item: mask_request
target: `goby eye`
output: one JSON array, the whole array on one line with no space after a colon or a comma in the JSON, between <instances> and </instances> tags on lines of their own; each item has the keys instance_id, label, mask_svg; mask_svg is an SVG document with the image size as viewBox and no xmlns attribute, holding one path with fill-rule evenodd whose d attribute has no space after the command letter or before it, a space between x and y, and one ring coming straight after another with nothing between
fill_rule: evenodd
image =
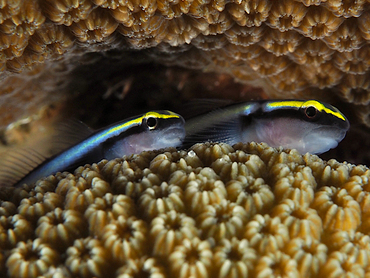
<instances>
[{"instance_id":1,"label":"goby eye","mask_svg":"<svg viewBox=\"0 0 370 278\"><path fill-rule=\"evenodd\" d=\"M148 117L146 120L146 124L149 130L155 129L157 126L158 122L157 118L153 117Z\"/></svg>"},{"instance_id":2,"label":"goby eye","mask_svg":"<svg viewBox=\"0 0 370 278\"><path fill-rule=\"evenodd\" d=\"M314 119L319 115L319 111L313 106L309 106L305 108L304 112L305 116L309 119Z\"/></svg>"}]
</instances>

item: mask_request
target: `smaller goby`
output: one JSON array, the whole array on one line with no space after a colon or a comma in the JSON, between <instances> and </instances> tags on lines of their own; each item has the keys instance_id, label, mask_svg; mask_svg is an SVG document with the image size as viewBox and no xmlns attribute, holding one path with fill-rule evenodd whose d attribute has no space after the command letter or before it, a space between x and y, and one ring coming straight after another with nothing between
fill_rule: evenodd
<instances>
[{"instance_id":1,"label":"smaller goby","mask_svg":"<svg viewBox=\"0 0 370 278\"><path fill-rule=\"evenodd\" d=\"M178 114L168 111L152 111L144 114L126 119L94 132L86 138L74 145L54 156L42 162L42 156L30 151L26 151L16 152L3 160L0 169L0 185L11 186L20 186L24 184L30 184L43 177L63 171L69 170L73 170L73 168L83 164L97 162L104 158L109 160L126 155L138 153L147 150L151 150L169 147L176 147L180 146L185 136L184 119Z\"/></svg>"}]
</instances>

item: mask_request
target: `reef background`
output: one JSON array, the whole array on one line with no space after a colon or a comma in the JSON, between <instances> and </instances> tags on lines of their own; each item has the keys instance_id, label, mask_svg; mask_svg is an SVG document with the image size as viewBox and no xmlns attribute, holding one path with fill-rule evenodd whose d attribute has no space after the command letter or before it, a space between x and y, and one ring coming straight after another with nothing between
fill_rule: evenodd
<instances>
[{"instance_id":1,"label":"reef background","mask_svg":"<svg viewBox=\"0 0 370 278\"><path fill-rule=\"evenodd\" d=\"M273 98L314 98L332 103L347 115L352 125L351 131L342 147L327 156L358 163L369 164L368 140L369 130L369 69L370 65L369 44L369 32L370 18L368 1L317 1L301 0L270 1L264 0L240 1L156 1L82 0L4 1L0 5L0 54L1 62L0 114L1 138L4 146L32 144L50 132L48 121L56 116L63 119L70 116L76 117L95 127L103 126L107 123L142 110L164 108L176 110L176 106L194 97L209 97L242 100Z\"/></svg>"},{"instance_id":2,"label":"reef background","mask_svg":"<svg viewBox=\"0 0 370 278\"><path fill-rule=\"evenodd\" d=\"M183 103L194 98L221 98L239 100L275 98L314 98L331 103L347 115L353 127L338 148L322 156L325 160L309 154L303 156L294 151L270 148L264 144L198 144L187 150L155 151L81 167L70 173L59 173L19 189L4 186L0 191L0 277L191 277L323 277L370 277L370 204L370 170L365 166L339 162L331 158L370 165L369 117L370 113L370 17L368 0L287 0L279 1L257 0L140 0L136 1L110 0L0 0L0 126L1 150L29 146L52 153L45 140L70 117L79 119L96 128L130 115L152 109L180 109Z\"/></svg>"}]
</instances>

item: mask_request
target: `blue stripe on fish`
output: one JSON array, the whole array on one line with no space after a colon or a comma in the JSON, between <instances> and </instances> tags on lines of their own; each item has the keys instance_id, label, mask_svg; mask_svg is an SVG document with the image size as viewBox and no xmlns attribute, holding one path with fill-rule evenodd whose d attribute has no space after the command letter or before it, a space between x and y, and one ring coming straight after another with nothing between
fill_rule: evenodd
<instances>
[{"instance_id":1,"label":"blue stripe on fish","mask_svg":"<svg viewBox=\"0 0 370 278\"><path fill-rule=\"evenodd\" d=\"M183 147L190 147L192 144L202 142L223 142L232 145L239 142L264 142L273 147L282 147L290 149L296 149L302 153L309 152L319 154L337 146L337 145L344 137L349 127L349 122L345 116L336 108L328 104L314 100L264 100L262 101L257 101L233 104L218 108L210 112L188 119L185 124L186 136L183 143Z\"/></svg>"},{"instance_id":2,"label":"blue stripe on fish","mask_svg":"<svg viewBox=\"0 0 370 278\"><path fill-rule=\"evenodd\" d=\"M99 130L95 132L85 139L54 156L46 160L30 171L31 158L27 158L28 150L18 155L14 154L3 160L4 166L0 168L3 169L0 173L0 185L9 185L19 186L32 183L41 178L61 171L70 170L80 165L96 162L104 158L111 159L144 151L158 149L168 147L178 147L185 136L184 123L184 119L178 114L168 111L153 111L124 120ZM36 163L38 164L42 158L37 158Z\"/></svg>"}]
</instances>

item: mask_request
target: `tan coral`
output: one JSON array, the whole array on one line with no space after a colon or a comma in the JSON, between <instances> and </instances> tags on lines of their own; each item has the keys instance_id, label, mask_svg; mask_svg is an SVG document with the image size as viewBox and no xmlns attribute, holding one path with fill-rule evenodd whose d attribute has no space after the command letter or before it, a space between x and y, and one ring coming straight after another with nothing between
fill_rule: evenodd
<instances>
[{"instance_id":1,"label":"tan coral","mask_svg":"<svg viewBox=\"0 0 370 278\"><path fill-rule=\"evenodd\" d=\"M60 256L58 252L46 244L42 243L42 239L36 239L33 241L29 240L26 242L20 242L16 248L12 249L11 255L9 257L6 262L8 270L9 277L36 277L40 275L44 274L48 271L49 267L56 266L60 261Z\"/></svg>"},{"instance_id":2,"label":"tan coral","mask_svg":"<svg viewBox=\"0 0 370 278\"><path fill-rule=\"evenodd\" d=\"M329 160L327 164L323 164L321 159L317 157L305 157L308 168L309 166L312 170L312 172L317 182L323 185L335 184L339 186L344 184L348 179L352 175L351 172L352 165L347 163L340 163L333 159Z\"/></svg>"},{"instance_id":3,"label":"tan coral","mask_svg":"<svg viewBox=\"0 0 370 278\"><path fill-rule=\"evenodd\" d=\"M69 34L65 32L63 26L57 26L48 24L44 24L42 28L36 30L35 34L30 38L29 44L26 49L31 52L34 52L41 55L46 52L48 55L52 55L56 56L64 54L64 52L72 46L73 42L73 38Z\"/></svg>"},{"instance_id":4,"label":"tan coral","mask_svg":"<svg viewBox=\"0 0 370 278\"><path fill-rule=\"evenodd\" d=\"M209 2L194 0L191 5L189 9L189 14L196 18L202 17L203 14L205 19L210 25L210 30L206 33L212 34L216 34L211 31L212 25L217 25L217 23L221 23L224 29L223 31L217 33L222 33L226 30L229 29L234 22L230 18L229 14L226 12L224 12L225 6L228 2L224 0L218 1L211 0Z\"/></svg>"},{"instance_id":5,"label":"tan coral","mask_svg":"<svg viewBox=\"0 0 370 278\"><path fill-rule=\"evenodd\" d=\"M123 5L119 5L116 9L112 9L111 13L113 17L118 21L116 22L122 23L124 26L129 27L138 28L135 26L139 26L143 23L149 20L149 18L153 16L157 8L156 2L146 1L140 1L136 2L132 1L128 1Z\"/></svg>"},{"instance_id":6,"label":"tan coral","mask_svg":"<svg viewBox=\"0 0 370 278\"><path fill-rule=\"evenodd\" d=\"M195 216L204 210L207 205L212 204L218 204L225 199L227 193L226 192L225 185L220 181L215 181L218 177L211 168L203 168L197 176L187 184L185 190L184 195L187 206L187 210L190 214Z\"/></svg>"},{"instance_id":7,"label":"tan coral","mask_svg":"<svg viewBox=\"0 0 370 278\"><path fill-rule=\"evenodd\" d=\"M208 29L202 31L203 36L204 35L211 36L219 35L217 34L222 34L229 29L234 25L234 21L232 20L230 15L226 12L225 11L211 19L208 19L208 17L206 17L207 21L209 24Z\"/></svg>"},{"instance_id":8,"label":"tan coral","mask_svg":"<svg viewBox=\"0 0 370 278\"><path fill-rule=\"evenodd\" d=\"M358 277L363 277L365 273L364 269L358 264L357 263L353 263L351 259L345 254L338 252L334 252L328 257L328 261L324 265L319 273L318 277L329 277L333 275L335 272L335 275L352 275Z\"/></svg>"},{"instance_id":9,"label":"tan coral","mask_svg":"<svg viewBox=\"0 0 370 278\"><path fill-rule=\"evenodd\" d=\"M301 276L304 277L315 277L318 273L319 269L323 266L327 259L328 247L317 240L306 240L299 238L295 238L288 243L284 248L284 252L287 254L297 262L297 267Z\"/></svg>"},{"instance_id":10,"label":"tan coral","mask_svg":"<svg viewBox=\"0 0 370 278\"><path fill-rule=\"evenodd\" d=\"M315 6L322 4L320 3L324 3L328 0L297 0L297 2L302 2L305 6L310 7L308 6L317 5Z\"/></svg>"},{"instance_id":11,"label":"tan coral","mask_svg":"<svg viewBox=\"0 0 370 278\"><path fill-rule=\"evenodd\" d=\"M65 266L61 265L55 267L53 266L49 267L49 270L43 275L39 277L42 278L52 278L56 276L59 276L67 278L72 278L72 276L71 274Z\"/></svg>"},{"instance_id":12,"label":"tan coral","mask_svg":"<svg viewBox=\"0 0 370 278\"><path fill-rule=\"evenodd\" d=\"M38 218L55 209L58 207L62 206L63 198L59 195L52 192L48 192L44 194L38 193L33 197L28 198L22 200L18 209L20 214L24 216L27 219L33 222L37 222Z\"/></svg>"},{"instance_id":13,"label":"tan coral","mask_svg":"<svg viewBox=\"0 0 370 278\"><path fill-rule=\"evenodd\" d=\"M133 25L136 27L127 27L122 25L118 26L118 31L127 38L127 41L133 46L137 48L145 48L154 47L158 45L166 36L166 32L168 25L166 20L161 17L157 15L153 15L145 21L140 23L140 25Z\"/></svg>"},{"instance_id":14,"label":"tan coral","mask_svg":"<svg viewBox=\"0 0 370 278\"><path fill-rule=\"evenodd\" d=\"M283 70L287 68L290 63L290 60L284 56L276 56L273 54L267 51L265 51L259 56L257 58L250 61L250 67L260 75L263 76L271 76L276 75L283 71Z\"/></svg>"},{"instance_id":15,"label":"tan coral","mask_svg":"<svg viewBox=\"0 0 370 278\"><path fill-rule=\"evenodd\" d=\"M344 72L349 73L348 77L352 77L351 74L357 75L361 75L365 74L370 66L370 61L368 58L369 49L364 48L359 50L354 50L350 52L343 53L343 55L336 55L335 60L336 60L336 64L340 70ZM354 87L352 88L355 89L356 88L355 84L350 84Z\"/></svg>"},{"instance_id":16,"label":"tan coral","mask_svg":"<svg viewBox=\"0 0 370 278\"><path fill-rule=\"evenodd\" d=\"M22 34L18 35L9 35L3 34L0 36L1 46L1 53L3 54L5 62L7 60L11 60L12 58L21 56L26 47L28 43L28 36Z\"/></svg>"},{"instance_id":17,"label":"tan coral","mask_svg":"<svg viewBox=\"0 0 370 278\"><path fill-rule=\"evenodd\" d=\"M210 166L213 162L222 157L232 152L233 150L229 145L225 144L221 144L211 145L207 146L207 144L196 144L192 149L201 160L203 162L203 166Z\"/></svg>"},{"instance_id":18,"label":"tan coral","mask_svg":"<svg viewBox=\"0 0 370 278\"><path fill-rule=\"evenodd\" d=\"M271 214L280 218L285 226L286 225L289 231L290 238L301 238L307 241L311 240L316 240L320 239L322 231L322 221L321 219L315 210L301 206L297 203L289 199L283 201L272 210Z\"/></svg>"},{"instance_id":19,"label":"tan coral","mask_svg":"<svg viewBox=\"0 0 370 278\"><path fill-rule=\"evenodd\" d=\"M368 14L364 14L364 16L360 18L359 18L358 22L359 24L358 28L362 31L362 35L367 41L370 37L370 33L367 27L370 19L370 15Z\"/></svg>"},{"instance_id":20,"label":"tan coral","mask_svg":"<svg viewBox=\"0 0 370 278\"><path fill-rule=\"evenodd\" d=\"M363 105L367 105L370 103L369 98L369 91L370 85L369 81L368 74L352 74L345 77L347 82L344 84L338 85L338 88L343 98L354 103ZM359 66L360 70L364 65L366 60L362 60L362 61L354 65L357 69ZM350 64L344 65L351 67L353 63L348 63Z\"/></svg>"},{"instance_id":21,"label":"tan coral","mask_svg":"<svg viewBox=\"0 0 370 278\"><path fill-rule=\"evenodd\" d=\"M305 64L314 66L318 67L327 61L331 60L333 55L335 51L327 47L325 43L320 40L312 40L307 38L302 40L301 47L297 48L297 50L292 53L290 57L297 63L301 65Z\"/></svg>"},{"instance_id":22,"label":"tan coral","mask_svg":"<svg viewBox=\"0 0 370 278\"><path fill-rule=\"evenodd\" d=\"M172 210L164 214L162 214L155 218L151 222L150 236L153 246L153 251L154 255L159 256L165 257L172 253L172 252L176 246L181 244L183 239L186 238L191 239L200 236L200 232L196 225L195 220L183 213L180 213Z\"/></svg>"},{"instance_id":23,"label":"tan coral","mask_svg":"<svg viewBox=\"0 0 370 278\"><path fill-rule=\"evenodd\" d=\"M43 242L48 243L54 248L63 250L71 244L72 244L74 240L79 238L87 234L86 221L81 213L77 211L71 210L63 210L57 207L55 210L48 213L44 216L39 219L37 225L35 232L38 237L42 239Z\"/></svg>"},{"instance_id":24,"label":"tan coral","mask_svg":"<svg viewBox=\"0 0 370 278\"><path fill-rule=\"evenodd\" d=\"M13 59L7 62L6 65L7 69L13 72L20 72L24 70L30 69L38 64L41 64L45 62L47 57L47 53L44 53L41 55L36 54L31 52L32 53L26 53L22 56L20 57L16 57Z\"/></svg>"},{"instance_id":25,"label":"tan coral","mask_svg":"<svg viewBox=\"0 0 370 278\"><path fill-rule=\"evenodd\" d=\"M20 8L19 13L15 14L11 17L3 22L4 23L0 26L0 30L5 34L12 35L16 34L20 36L25 35L23 36L28 36L33 34L37 28L38 28L44 23L45 19L41 12L38 2L33 0L25 0Z\"/></svg>"},{"instance_id":26,"label":"tan coral","mask_svg":"<svg viewBox=\"0 0 370 278\"><path fill-rule=\"evenodd\" d=\"M2 273L6 273L7 269L6 271L5 261L5 257L1 252L0 255L0 270Z\"/></svg>"},{"instance_id":27,"label":"tan coral","mask_svg":"<svg viewBox=\"0 0 370 278\"><path fill-rule=\"evenodd\" d=\"M303 4L296 1L291 2L289 1L274 1L268 19L268 23L272 28L276 28L280 31L283 32L294 29L300 25L307 12L307 10Z\"/></svg>"},{"instance_id":28,"label":"tan coral","mask_svg":"<svg viewBox=\"0 0 370 278\"><path fill-rule=\"evenodd\" d=\"M118 278L130 278L139 277L143 275L149 277L166 278L166 273L163 265L160 264L157 259L152 258L142 257L141 259L135 260L128 260L126 264L118 269L116 273Z\"/></svg>"},{"instance_id":29,"label":"tan coral","mask_svg":"<svg viewBox=\"0 0 370 278\"><path fill-rule=\"evenodd\" d=\"M66 0L48 1L4 1L0 2L0 68L3 73L0 94L1 126L32 113L42 105L64 98L70 89L54 90L71 81L71 74L86 52L109 50L119 51L145 49L140 57L147 59L146 52L154 62L228 73L240 81L263 87L265 91L260 97L298 98L309 97L339 101L343 108L359 116L351 118L369 126L369 63L368 58L370 34L369 1L311 0L268 1L264 0L242 1L176 1ZM291 276L297 272L324 276L348 271L355 275L363 275L368 272L367 235L370 224L369 220L368 174L366 167L331 161L326 162L313 156L273 150L261 145L236 146L252 158L250 162L233 160L237 155L230 146L202 144L187 152L168 151L155 159L152 153L138 156L125 160L117 160L79 169L72 175L62 174L11 194L4 193L0 195L17 206L17 211L2 202L0 213L9 220L17 213L34 226L39 219L54 210L75 210L82 214L107 194L126 194L129 209L128 218L135 216L143 222L148 236L151 225L136 206L140 197L150 188L167 184L183 191L185 198L179 197L177 201L191 200L192 193L186 198L187 185L197 186L196 176L202 173L202 184L211 187L216 184L219 191L208 201L198 210L193 200L191 212L185 201L181 212L191 217L195 211L202 212L209 206L214 207L223 202L247 210L246 226L260 215L264 218L278 217L288 228L289 239L312 227L312 223L318 223L318 214L324 228L321 234L321 243L315 242L312 250L320 249L320 259L315 261L319 266L310 270L299 258L308 258L308 252L297 256L297 265L290 263L294 252L287 254L290 259L278 252L286 252L285 240L276 235L269 238L277 244L271 249L277 251L269 259L261 260L259 265L269 270L270 262L275 261L280 266L289 265L292 269ZM319 260L325 261L320 244L329 246L327 257L331 260L323 267ZM1 253L0 270L4 269L9 253ZM59 273L65 271L59 261L49 265ZM332 233L338 229L348 236L349 241ZM134 259L136 269L141 268L144 260ZM248 244L255 250L263 247L253 241ZM214 274L205 259L206 274ZM333 247L326 239L333 234ZM210 253L217 249L210 240ZM159 275L168 275L158 266ZM109 226L118 220L109 218ZM290 216L292 211L303 218ZM298 246L309 247L307 241ZM16 76L8 77L14 72L21 72ZM150 203L142 202L141 209ZM254 179L245 179L251 173ZM320 238L317 233L313 232L315 238ZM170 273L179 274L177 269ZM210 221L215 218L204 217ZM100 207L109 211L109 207Z\"/></svg>"},{"instance_id":30,"label":"tan coral","mask_svg":"<svg viewBox=\"0 0 370 278\"><path fill-rule=\"evenodd\" d=\"M134 259L139 258L145 254L148 247L148 239L146 238L147 230L147 225L144 221L133 216L125 219L122 215L117 220L106 226L105 227L100 236L105 248L107 248L114 259L118 263L122 263L129 258Z\"/></svg>"},{"instance_id":31,"label":"tan coral","mask_svg":"<svg viewBox=\"0 0 370 278\"><path fill-rule=\"evenodd\" d=\"M168 258L169 264L170 262L169 268L170 272L174 277L178 277L180 278L192 276L195 277L209 277L211 273L212 265L212 260L213 254L211 250L211 244L207 241L202 241L198 238L194 238L192 239L184 239L181 245L177 246L174 251Z\"/></svg>"},{"instance_id":32,"label":"tan coral","mask_svg":"<svg viewBox=\"0 0 370 278\"><path fill-rule=\"evenodd\" d=\"M130 197L136 197L140 196L145 189L154 185L159 185L161 182L160 177L148 170L147 173L144 177L142 173L138 173L135 171L138 167L133 163L129 163L125 161L121 164L116 161L111 161L104 166L104 170L108 172L113 176L112 187L117 193L124 194ZM141 183L136 183L135 181L137 177L141 177L142 181Z\"/></svg>"},{"instance_id":33,"label":"tan coral","mask_svg":"<svg viewBox=\"0 0 370 278\"><path fill-rule=\"evenodd\" d=\"M112 220L117 220L120 215L126 218L135 215L135 207L132 199L124 195L113 195L110 193L108 193L101 198L95 198L94 203L88 206L84 214L88 221L90 229L90 233L94 235L100 235L105 226L109 224Z\"/></svg>"},{"instance_id":34,"label":"tan coral","mask_svg":"<svg viewBox=\"0 0 370 278\"><path fill-rule=\"evenodd\" d=\"M352 90L351 74L368 75L370 69L366 60L360 61L355 57L359 51L365 55L369 47L370 33L369 1L362 0L350 1L291 0L279 1L256 0L250 1L234 0L230 1L166 0L161 1L81 0L9 1L3 0L0 4L0 69L4 76L0 97L9 109L0 108L5 111L0 117L0 124L3 128L13 120L28 116L42 106L66 99L69 90L65 87L60 90L55 90L61 83L53 78L58 75L59 65L64 66L69 74L73 71L86 52L116 51L125 54L127 50L139 50L146 49L141 57L146 60L149 54L151 61L230 74L238 80L264 89L264 94L260 94L259 98L302 98L307 96L328 101L338 101L342 104L351 103L350 111L361 114L356 119L367 125L366 117L369 108L356 109L369 100L368 87L360 93L361 103L354 97L342 96L343 88L347 91ZM29 88L38 84L43 89L31 90L22 94L18 90L22 90L18 84L25 84ZM19 78L27 82L15 82L11 73L19 73ZM4 100L11 90L14 94L9 102ZM34 70L50 77L34 76ZM72 77L63 76L65 83ZM21 95L31 96L26 101ZM52 82L50 87L42 84ZM51 63L56 58L61 61ZM27 107L21 110L18 106Z\"/></svg>"},{"instance_id":35,"label":"tan coral","mask_svg":"<svg viewBox=\"0 0 370 278\"><path fill-rule=\"evenodd\" d=\"M81 20L86 19L92 10L92 5L90 1L86 0L75 1L65 0L51 1L53 0L46 0L42 2L42 6L46 12L46 15L51 21L68 26L70 26L73 22L77 22Z\"/></svg>"},{"instance_id":36,"label":"tan coral","mask_svg":"<svg viewBox=\"0 0 370 278\"><path fill-rule=\"evenodd\" d=\"M353 232L347 233L340 230L326 235L323 241L327 246L332 253L338 251L341 253L346 255L348 259L364 268L368 266L370 262L369 243L369 236L364 234L360 232Z\"/></svg>"},{"instance_id":37,"label":"tan coral","mask_svg":"<svg viewBox=\"0 0 370 278\"><path fill-rule=\"evenodd\" d=\"M0 201L0 216L5 216L7 217L11 215L15 214L17 208L16 207L12 202L6 201Z\"/></svg>"},{"instance_id":38,"label":"tan coral","mask_svg":"<svg viewBox=\"0 0 370 278\"><path fill-rule=\"evenodd\" d=\"M143 215L149 219L153 219L160 214L175 210L179 212L185 212L185 207L183 193L181 188L177 186L173 185L169 185L163 182L160 186L155 186L146 189L140 197L138 201L140 211Z\"/></svg>"},{"instance_id":39,"label":"tan coral","mask_svg":"<svg viewBox=\"0 0 370 278\"><path fill-rule=\"evenodd\" d=\"M222 200L219 204L210 205L204 208L203 212L196 217L197 225L202 231L201 236L204 238L214 238L217 242L224 238L229 239L233 237L240 237L244 230L244 227L247 221L247 215L246 211L242 207L230 202L226 200Z\"/></svg>"},{"instance_id":40,"label":"tan coral","mask_svg":"<svg viewBox=\"0 0 370 278\"><path fill-rule=\"evenodd\" d=\"M215 248L214 255L215 270L219 272L219 277L249 277L253 272L257 256L254 249L250 248L247 239L238 240L237 238L233 237L231 240L223 239L220 245Z\"/></svg>"},{"instance_id":41,"label":"tan coral","mask_svg":"<svg viewBox=\"0 0 370 278\"><path fill-rule=\"evenodd\" d=\"M91 43L101 42L108 37L115 31L118 26L118 23L114 21L114 20L109 14L105 12L99 13L95 10L89 14L89 16L85 19L72 24L71 29L73 33L78 39L80 42Z\"/></svg>"},{"instance_id":42,"label":"tan coral","mask_svg":"<svg viewBox=\"0 0 370 278\"><path fill-rule=\"evenodd\" d=\"M287 227L281 223L280 218L276 217L272 218L268 215L263 216L258 214L245 226L245 232L244 237L249 240L250 246L256 249L259 254L264 254L277 251L285 245L289 239L289 232Z\"/></svg>"},{"instance_id":43,"label":"tan coral","mask_svg":"<svg viewBox=\"0 0 370 278\"><path fill-rule=\"evenodd\" d=\"M176 153L172 153L166 152L166 153L159 155L153 159L150 163L149 169L154 173L157 174L164 179L165 179L171 174L172 170L176 169L177 154Z\"/></svg>"},{"instance_id":44,"label":"tan coral","mask_svg":"<svg viewBox=\"0 0 370 278\"><path fill-rule=\"evenodd\" d=\"M299 272L297 266L297 262L291 258L287 255L279 251L273 253L269 253L262 257L257 260L255 268L255 273L256 277L265 278L274 276L287 277L299 277Z\"/></svg>"},{"instance_id":45,"label":"tan coral","mask_svg":"<svg viewBox=\"0 0 370 278\"><path fill-rule=\"evenodd\" d=\"M13 1L9 1L3 0L0 5L1 10L0 15L0 23L2 23L6 20L15 15L18 14L22 3L21 3L22 1L21 0Z\"/></svg>"},{"instance_id":46,"label":"tan coral","mask_svg":"<svg viewBox=\"0 0 370 278\"><path fill-rule=\"evenodd\" d=\"M316 193L316 197L312 204L312 208L317 209L318 213L322 217L323 221L323 225L324 229L328 231L332 231L337 229L341 229L347 231L356 230L360 224L361 218L360 206L352 197L348 195L346 189L339 189L331 187L324 187Z\"/></svg>"},{"instance_id":47,"label":"tan coral","mask_svg":"<svg viewBox=\"0 0 370 278\"><path fill-rule=\"evenodd\" d=\"M207 30L208 24L206 21L201 20L197 22L191 17L185 15L185 16L177 18L171 19L168 23L167 29L171 31L165 33L164 41L173 46L177 46L181 45L185 43L189 44L192 40L198 36L203 30ZM195 28L191 27L195 24Z\"/></svg>"},{"instance_id":48,"label":"tan coral","mask_svg":"<svg viewBox=\"0 0 370 278\"><path fill-rule=\"evenodd\" d=\"M309 84L313 84L319 88L321 89L332 86L337 85L340 81L343 76L343 73L333 65L330 63L326 62L326 63L321 64L320 68L310 68L306 77L307 81L309 81Z\"/></svg>"},{"instance_id":49,"label":"tan coral","mask_svg":"<svg viewBox=\"0 0 370 278\"><path fill-rule=\"evenodd\" d=\"M325 161L316 156L308 154L302 156L298 152L271 148L262 143L237 144L233 146L206 143L196 145L186 151L165 150L148 152L110 161L103 161L76 169L74 174L60 173L19 189L7 188L2 193L3 200L0 207L2 230L0 236L4 252L0 252L0 269L5 271L8 277L16 277L21 274L25 277L50 277L54 275L90 277L131 277L141 274L163 277L213 277L235 277L247 275L253 277L268 277L272 275L319 277L349 272L356 276L361 276L368 272L370 261L369 213L370 171L366 166L338 162L334 160ZM171 186L175 195L170 202L182 200L183 205L148 216L144 211L153 211L153 195L147 193L163 188L165 194ZM213 189L204 193L201 209L195 213L187 204L185 191L190 190L188 200L197 195L196 186L205 186ZM245 165L244 171L234 171L233 165ZM213 199L207 203L206 198Z\"/></svg>"},{"instance_id":50,"label":"tan coral","mask_svg":"<svg viewBox=\"0 0 370 278\"><path fill-rule=\"evenodd\" d=\"M94 202L94 197L101 197L108 193L110 189L108 185L105 181L101 180L98 178L94 179L94 182L90 183L81 177L77 179L77 183L75 180L64 180L68 182L65 186L63 182L59 183L56 191L68 190L66 193L66 208L83 211L91 204ZM68 188L61 188L68 185Z\"/></svg>"},{"instance_id":51,"label":"tan coral","mask_svg":"<svg viewBox=\"0 0 370 278\"><path fill-rule=\"evenodd\" d=\"M287 31L283 32L276 30L270 30L268 33L267 31L260 45L266 50L276 56L280 56L287 55L291 53L295 52L296 49L300 44L304 37L293 31Z\"/></svg>"},{"instance_id":52,"label":"tan coral","mask_svg":"<svg viewBox=\"0 0 370 278\"><path fill-rule=\"evenodd\" d=\"M225 32L225 36L230 43L235 46L243 46L239 49L245 49L245 47L258 43L262 39L265 32L266 28L260 27L259 28L255 27L248 28L244 28L238 25L234 25L234 26Z\"/></svg>"},{"instance_id":53,"label":"tan coral","mask_svg":"<svg viewBox=\"0 0 370 278\"><path fill-rule=\"evenodd\" d=\"M358 17L361 13L366 2L366 0L346 1L341 0L337 0L333 1L326 1L325 6L330 10L337 16L342 16L346 18L354 17Z\"/></svg>"},{"instance_id":54,"label":"tan coral","mask_svg":"<svg viewBox=\"0 0 370 278\"><path fill-rule=\"evenodd\" d=\"M236 151L238 152L220 158L215 161L212 166L220 176L221 179L235 179L239 176L245 176L247 175L253 177L257 177L262 175L266 168L265 164L258 156L252 155L247 154L242 151Z\"/></svg>"},{"instance_id":55,"label":"tan coral","mask_svg":"<svg viewBox=\"0 0 370 278\"><path fill-rule=\"evenodd\" d=\"M101 7L111 9L113 10L119 7L120 6L124 6L124 4L125 2L121 0L107 0L109 1L101 0L93 0L92 2L96 5ZM132 4L131 5L132 7Z\"/></svg>"},{"instance_id":56,"label":"tan coral","mask_svg":"<svg viewBox=\"0 0 370 278\"><path fill-rule=\"evenodd\" d=\"M274 84L279 92L290 91L303 91L307 88L309 87L309 83L305 78L304 70L295 64L290 64L277 75L270 76L268 79ZM284 78L287 77L287 79ZM282 81L285 80L287 81Z\"/></svg>"},{"instance_id":57,"label":"tan coral","mask_svg":"<svg viewBox=\"0 0 370 278\"><path fill-rule=\"evenodd\" d=\"M238 179L229 181L226 186L229 200L245 208L249 219L256 214L261 214L265 213L274 205L275 197L270 187L266 184L262 178L254 179L248 176L246 177L238 177Z\"/></svg>"},{"instance_id":58,"label":"tan coral","mask_svg":"<svg viewBox=\"0 0 370 278\"><path fill-rule=\"evenodd\" d=\"M369 219L370 207L370 203L369 184L369 180L363 175L361 176L354 176L350 178L348 182L342 187L347 190L349 195L356 200L359 204L362 212L361 217L361 226L359 230L365 232L369 227L370 223Z\"/></svg>"},{"instance_id":59,"label":"tan coral","mask_svg":"<svg viewBox=\"0 0 370 278\"><path fill-rule=\"evenodd\" d=\"M356 19L351 20L347 20L340 26L336 32L329 36L324 38L325 43L331 48L340 52L350 52L355 49L359 49L365 43L363 38L361 32L358 27L358 23Z\"/></svg>"},{"instance_id":60,"label":"tan coral","mask_svg":"<svg viewBox=\"0 0 370 278\"><path fill-rule=\"evenodd\" d=\"M157 3L158 9L162 14L164 16L170 19L178 17L189 12L190 6L191 6L193 1L192 0L188 1L173 0L169 1L158 1Z\"/></svg>"},{"instance_id":61,"label":"tan coral","mask_svg":"<svg viewBox=\"0 0 370 278\"><path fill-rule=\"evenodd\" d=\"M302 21L299 27L298 27L300 31L304 36L309 37L314 40L324 38L328 36L338 29L341 24L342 24L343 20L342 18L338 18L329 11L321 6L316 7L312 5L308 10L308 11L305 17Z\"/></svg>"},{"instance_id":62,"label":"tan coral","mask_svg":"<svg viewBox=\"0 0 370 278\"><path fill-rule=\"evenodd\" d=\"M288 198L291 199L302 207L308 207L314 198L314 191L317 185L314 177L310 168L301 166L296 168L300 169L293 175L288 175L287 177L283 177L277 180L274 187L274 192L276 197L280 200Z\"/></svg>"},{"instance_id":63,"label":"tan coral","mask_svg":"<svg viewBox=\"0 0 370 278\"><path fill-rule=\"evenodd\" d=\"M77 275L80 277L107 277L111 271L110 267L111 261L110 253L104 248L102 243L99 240L88 237L83 239L77 239L74 241L73 246L69 247L66 252L67 257L65 263L68 269L73 275Z\"/></svg>"},{"instance_id":64,"label":"tan coral","mask_svg":"<svg viewBox=\"0 0 370 278\"><path fill-rule=\"evenodd\" d=\"M18 214L6 217L2 215L0 218L0 247L5 249L9 249L10 247L14 248L19 242L24 241L31 239L34 232L34 226L22 216Z\"/></svg>"},{"instance_id":65,"label":"tan coral","mask_svg":"<svg viewBox=\"0 0 370 278\"><path fill-rule=\"evenodd\" d=\"M256 26L261 26L262 23L267 20L268 16L270 10L272 5L270 1L264 0L257 0L249 1L243 0L245 1L240 1L240 5L234 4L228 6L228 11L236 22L240 25L249 27Z\"/></svg>"}]
</instances>

